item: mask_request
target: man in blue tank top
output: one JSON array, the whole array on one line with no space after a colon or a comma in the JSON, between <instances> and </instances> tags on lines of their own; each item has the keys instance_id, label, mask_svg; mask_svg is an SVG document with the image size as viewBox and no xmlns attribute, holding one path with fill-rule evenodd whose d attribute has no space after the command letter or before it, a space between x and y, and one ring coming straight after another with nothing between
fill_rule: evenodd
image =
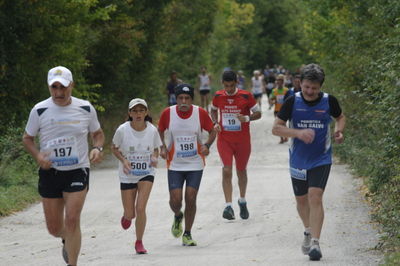
<instances>
[{"instance_id":1,"label":"man in blue tank top","mask_svg":"<svg viewBox=\"0 0 400 266\"><path fill-rule=\"evenodd\" d=\"M297 210L305 228L302 250L305 255L309 255L310 260L320 260L322 254L319 245L319 239L324 217L322 199L332 163L332 154L330 125L333 116L336 122L333 136L336 143L342 143L344 139L343 132L345 125L345 117L336 98L320 90L325 78L324 70L318 64L308 64L301 70L301 91L297 92L286 100L276 118L272 131L274 135L292 138L291 145L289 150L290 158L290 173L297 204ZM285 125L289 119L289 128Z\"/></svg>"}]
</instances>

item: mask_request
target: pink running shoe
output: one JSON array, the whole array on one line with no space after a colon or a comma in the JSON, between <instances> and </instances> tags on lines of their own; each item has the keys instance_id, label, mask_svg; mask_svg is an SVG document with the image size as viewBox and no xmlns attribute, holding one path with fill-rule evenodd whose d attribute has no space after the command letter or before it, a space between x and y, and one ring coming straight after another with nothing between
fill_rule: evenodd
<instances>
[{"instance_id":1,"label":"pink running shoe","mask_svg":"<svg viewBox=\"0 0 400 266\"><path fill-rule=\"evenodd\" d=\"M137 240L135 243L135 249L137 254L147 254L147 250L145 249L143 245L142 240Z\"/></svg>"},{"instance_id":2,"label":"pink running shoe","mask_svg":"<svg viewBox=\"0 0 400 266\"><path fill-rule=\"evenodd\" d=\"M121 221L121 225L124 230L127 230L131 225L131 220L126 219L124 216L122 216Z\"/></svg>"}]
</instances>

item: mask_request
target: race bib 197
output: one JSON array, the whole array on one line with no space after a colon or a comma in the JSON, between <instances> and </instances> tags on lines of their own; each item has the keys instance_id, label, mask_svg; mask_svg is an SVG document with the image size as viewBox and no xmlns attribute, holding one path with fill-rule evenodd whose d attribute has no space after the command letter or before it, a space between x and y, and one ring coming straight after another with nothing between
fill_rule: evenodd
<instances>
[{"instance_id":1,"label":"race bib 197","mask_svg":"<svg viewBox=\"0 0 400 266\"><path fill-rule=\"evenodd\" d=\"M51 151L49 159L53 162L53 166L69 166L74 165L79 163L78 151L77 147L76 138L73 136L69 137L60 137L52 140L47 143L47 151Z\"/></svg>"}]
</instances>

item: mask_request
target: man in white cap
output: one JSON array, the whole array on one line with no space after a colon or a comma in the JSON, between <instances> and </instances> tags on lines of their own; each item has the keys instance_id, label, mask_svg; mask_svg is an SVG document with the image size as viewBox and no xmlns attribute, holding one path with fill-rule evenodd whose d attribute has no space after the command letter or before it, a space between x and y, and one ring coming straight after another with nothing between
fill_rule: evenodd
<instances>
[{"instance_id":1,"label":"man in white cap","mask_svg":"<svg viewBox=\"0 0 400 266\"><path fill-rule=\"evenodd\" d=\"M65 262L69 265L76 265L81 244L80 217L89 185L89 172L90 162L96 163L101 161L104 141L104 135L97 118L96 109L87 101L70 96L74 85L71 71L64 67L59 66L48 70L48 86L51 96L47 99L36 104L31 111L23 137L23 144L40 166L38 190L42 200L47 229L51 235L62 238L63 247L62 252ZM89 154L87 137L90 132L92 142L92 148ZM40 149L36 148L35 135L39 136Z\"/></svg>"}]
</instances>

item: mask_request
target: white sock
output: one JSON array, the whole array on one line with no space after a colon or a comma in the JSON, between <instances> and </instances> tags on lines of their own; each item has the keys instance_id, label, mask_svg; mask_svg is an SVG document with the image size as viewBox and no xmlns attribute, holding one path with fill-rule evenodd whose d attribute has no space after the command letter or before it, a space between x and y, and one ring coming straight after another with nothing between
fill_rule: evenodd
<instances>
[{"instance_id":1,"label":"white sock","mask_svg":"<svg viewBox=\"0 0 400 266\"><path fill-rule=\"evenodd\" d=\"M246 199L243 197L244 198L240 197L239 197L238 201L241 203L246 203Z\"/></svg>"},{"instance_id":2,"label":"white sock","mask_svg":"<svg viewBox=\"0 0 400 266\"><path fill-rule=\"evenodd\" d=\"M315 242L319 243L319 238L311 238L311 242Z\"/></svg>"},{"instance_id":3,"label":"white sock","mask_svg":"<svg viewBox=\"0 0 400 266\"><path fill-rule=\"evenodd\" d=\"M226 202L226 207L230 206L231 208L232 206L232 202Z\"/></svg>"},{"instance_id":4,"label":"white sock","mask_svg":"<svg viewBox=\"0 0 400 266\"><path fill-rule=\"evenodd\" d=\"M307 234L310 234L311 233L311 229L312 228L309 227L305 228L304 232Z\"/></svg>"}]
</instances>

